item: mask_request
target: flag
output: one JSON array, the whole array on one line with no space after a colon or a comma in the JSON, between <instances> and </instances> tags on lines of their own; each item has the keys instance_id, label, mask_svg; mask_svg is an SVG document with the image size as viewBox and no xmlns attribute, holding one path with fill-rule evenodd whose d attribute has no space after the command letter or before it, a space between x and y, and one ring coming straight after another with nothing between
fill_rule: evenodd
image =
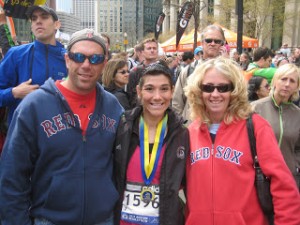
<instances>
[{"instance_id":1,"label":"flag","mask_svg":"<svg viewBox=\"0 0 300 225\"><path fill-rule=\"evenodd\" d=\"M155 26L155 38L157 41L161 30L161 26L164 20L165 16L165 15L162 11L157 18Z\"/></svg>"},{"instance_id":2,"label":"flag","mask_svg":"<svg viewBox=\"0 0 300 225\"><path fill-rule=\"evenodd\" d=\"M185 2L182 7L180 12L178 16L176 34L176 49L184 32L194 11L194 4L191 2Z\"/></svg>"}]
</instances>

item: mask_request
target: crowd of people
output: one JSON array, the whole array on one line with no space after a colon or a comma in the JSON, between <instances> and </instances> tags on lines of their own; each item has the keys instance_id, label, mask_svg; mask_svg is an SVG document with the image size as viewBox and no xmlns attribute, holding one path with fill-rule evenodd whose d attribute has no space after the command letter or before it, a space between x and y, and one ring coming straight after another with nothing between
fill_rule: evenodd
<instances>
[{"instance_id":1,"label":"crowd of people","mask_svg":"<svg viewBox=\"0 0 300 225\"><path fill-rule=\"evenodd\" d=\"M206 225L229 224L262 225L300 225L300 106L299 102L300 82L300 48L290 49L286 43L275 52L265 47L258 47L252 52L245 51L241 55L227 46L224 31L218 25L208 25L202 32L201 41L202 45L189 52L159 55L157 39L148 38L135 46L133 54L129 55L125 52L113 54L109 51L110 37L87 28L73 33L66 48L54 38L60 22L56 12L46 6L31 6L27 12L35 39L32 43L17 46L11 45L6 31L1 48L6 49L0 64L0 101L1 131L5 138L0 159L0 225L82 225ZM274 211L271 221L264 213L257 196L254 164L250 148L246 123L250 116L253 122L258 159L263 173L269 179Z\"/></svg>"}]
</instances>

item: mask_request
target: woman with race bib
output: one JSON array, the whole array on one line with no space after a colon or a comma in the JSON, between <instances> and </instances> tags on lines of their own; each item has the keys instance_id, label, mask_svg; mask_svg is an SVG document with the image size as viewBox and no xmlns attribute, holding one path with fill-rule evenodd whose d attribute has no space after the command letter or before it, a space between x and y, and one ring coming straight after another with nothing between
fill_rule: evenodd
<instances>
[{"instance_id":1,"label":"woman with race bib","mask_svg":"<svg viewBox=\"0 0 300 225\"><path fill-rule=\"evenodd\" d=\"M116 207L115 224L126 225L132 224L151 225L184 225L184 220L183 212L184 208L183 204L178 194L183 182L186 160L189 149L189 135L187 129L183 126L183 121L173 110L169 108L173 92L172 78L169 70L163 62L159 62L149 66L140 78L139 84L136 89L141 104L130 111L126 111L120 123L117 133L115 152L114 151L116 185L121 197Z\"/></svg>"}]
</instances>

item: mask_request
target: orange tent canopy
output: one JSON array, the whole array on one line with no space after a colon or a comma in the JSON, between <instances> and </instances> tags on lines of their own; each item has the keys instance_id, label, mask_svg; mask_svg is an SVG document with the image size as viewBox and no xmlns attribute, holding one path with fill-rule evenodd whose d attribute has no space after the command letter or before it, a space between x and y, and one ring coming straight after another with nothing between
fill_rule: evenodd
<instances>
[{"instance_id":1,"label":"orange tent canopy","mask_svg":"<svg viewBox=\"0 0 300 225\"><path fill-rule=\"evenodd\" d=\"M231 49L232 48L237 48L237 33L234 32L218 24L214 24L219 26L223 29L225 36L227 42ZM242 41L242 47L245 48L257 48L258 46L258 40L253 38L248 37L244 35L243 34Z\"/></svg>"},{"instance_id":2,"label":"orange tent canopy","mask_svg":"<svg viewBox=\"0 0 300 225\"><path fill-rule=\"evenodd\" d=\"M183 36L182 36L178 46L176 50L176 35L175 35L166 41L159 45L164 50L164 52L171 52L182 51L180 52L189 51L193 51L194 35L194 29L187 34L183 34ZM201 41L200 43L201 37L201 33L199 32L197 32L197 45L201 45Z\"/></svg>"},{"instance_id":3,"label":"orange tent canopy","mask_svg":"<svg viewBox=\"0 0 300 225\"><path fill-rule=\"evenodd\" d=\"M187 34L183 35L177 48L176 50L176 35L175 35L166 41L160 44L160 46L164 51L165 52L188 51L193 51L194 35L194 28L192 31ZM225 37L227 42L231 49L232 48L236 48L237 46L237 33L225 28L220 25L216 24L217 25L221 27L224 31ZM257 48L258 46L258 40L256 39L245 36L243 36L243 48ZM201 45L201 34L198 30L197 35L198 33L197 40L197 46Z\"/></svg>"}]
</instances>

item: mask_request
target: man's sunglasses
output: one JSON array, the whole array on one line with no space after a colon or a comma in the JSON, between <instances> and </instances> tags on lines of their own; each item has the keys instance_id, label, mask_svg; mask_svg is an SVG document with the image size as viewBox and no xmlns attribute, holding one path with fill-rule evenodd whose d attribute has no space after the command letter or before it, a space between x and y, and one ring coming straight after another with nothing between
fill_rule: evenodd
<instances>
[{"instance_id":1,"label":"man's sunglasses","mask_svg":"<svg viewBox=\"0 0 300 225\"><path fill-rule=\"evenodd\" d=\"M201 83L200 88L203 92L210 93L212 93L216 88L219 93L223 93L228 92L233 90L233 88L232 84L225 84L216 86L208 84L202 84Z\"/></svg>"},{"instance_id":2,"label":"man's sunglasses","mask_svg":"<svg viewBox=\"0 0 300 225\"><path fill-rule=\"evenodd\" d=\"M222 44L224 43L223 40L215 39L211 39L207 38L209 39L205 39L203 40L207 43L211 43L214 42L216 44L224 45Z\"/></svg>"},{"instance_id":3,"label":"man's sunglasses","mask_svg":"<svg viewBox=\"0 0 300 225\"><path fill-rule=\"evenodd\" d=\"M86 57L90 63L94 65L103 63L105 59L105 55L101 54L95 54L88 56L85 55L81 53L76 53L68 52L68 54L69 58L73 60L74 62L79 63L83 63L85 61Z\"/></svg>"}]
</instances>

